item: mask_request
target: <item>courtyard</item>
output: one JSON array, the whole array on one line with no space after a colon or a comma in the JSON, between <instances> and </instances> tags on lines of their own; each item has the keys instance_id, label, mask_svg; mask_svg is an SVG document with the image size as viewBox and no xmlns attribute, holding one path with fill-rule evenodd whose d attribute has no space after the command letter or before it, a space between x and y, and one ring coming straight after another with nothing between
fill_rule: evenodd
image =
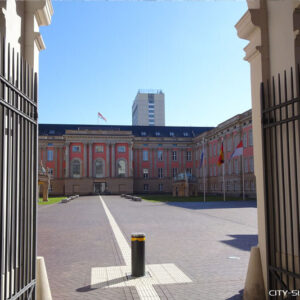
<instances>
[{"instance_id":1,"label":"courtyard","mask_svg":"<svg viewBox=\"0 0 300 300\"><path fill-rule=\"evenodd\" d=\"M89 196L78 198L68 203L38 206L38 255L44 256L46 264L53 299L201 299L241 299L251 247L257 244L257 218L255 201L201 202L158 202L148 201L136 202L116 196ZM144 232L146 236L146 277L138 280L130 278L130 239L133 232Z\"/></svg>"}]
</instances>

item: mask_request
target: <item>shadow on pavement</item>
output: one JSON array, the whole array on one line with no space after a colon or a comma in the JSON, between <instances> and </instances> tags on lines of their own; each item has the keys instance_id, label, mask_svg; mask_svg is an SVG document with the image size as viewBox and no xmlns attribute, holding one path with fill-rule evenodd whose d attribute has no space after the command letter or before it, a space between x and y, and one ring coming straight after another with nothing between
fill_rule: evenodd
<instances>
[{"instance_id":1,"label":"shadow on pavement","mask_svg":"<svg viewBox=\"0 0 300 300\"><path fill-rule=\"evenodd\" d=\"M229 298L226 298L226 300L242 300L243 298L243 290L241 290L240 289L239 294L237 294Z\"/></svg>"},{"instance_id":2,"label":"shadow on pavement","mask_svg":"<svg viewBox=\"0 0 300 300\"><path fill-rule=\"evenodd\" d=\"M220 241L232 247L233 247L246 251L250 251L251 249L251 247L256 246L258 243L258 236L254 234L255 235L248 235L244 234L246 235L229 235L227 236L234 238L231 240L226 240Z\"/></svg>"},{"instance_id":3,"label":"shadow on pavement","mask_svg":"<svg viewBox=\"0 0 300 300\"><path fill-rule=\"evenodd\" d=\"M94 285L89 285L76 289L77 292L87 292L102 288L111 286L112 285L127 281L127 277L125 276L123 277L117 278L112 280L100 283L98 283Z\"/></svg>"},{"instance_id":4,"label":"shadow on pavement","mask_svg":"<svg viewBox=\"0 0 300 300\"><path fill-rule=\"evenodd\" d=\"M189 209L215 209L236 208L247 208L251 207L256 208L257 205L255 200L248 200L244 201L225 201L205 202L165 202L167 205L179 207Z\"/></svg>"}]
</instances>

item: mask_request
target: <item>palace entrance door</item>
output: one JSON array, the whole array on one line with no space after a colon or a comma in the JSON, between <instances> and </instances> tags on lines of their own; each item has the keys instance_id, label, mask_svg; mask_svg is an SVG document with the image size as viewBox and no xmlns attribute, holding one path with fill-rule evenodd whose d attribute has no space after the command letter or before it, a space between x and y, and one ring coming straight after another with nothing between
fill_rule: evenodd
<instances>
[{"instance_id":1,"label":"palace entrance door","mask_svg":"<svg viewBox=\"0 0 300 300\"><path fill-rule=\"evenodd\" d=\"M106 190L106 182L95 182L94 185L94 193L97 194L101 194L105 192Z\"/></svg>"}]
</instances>

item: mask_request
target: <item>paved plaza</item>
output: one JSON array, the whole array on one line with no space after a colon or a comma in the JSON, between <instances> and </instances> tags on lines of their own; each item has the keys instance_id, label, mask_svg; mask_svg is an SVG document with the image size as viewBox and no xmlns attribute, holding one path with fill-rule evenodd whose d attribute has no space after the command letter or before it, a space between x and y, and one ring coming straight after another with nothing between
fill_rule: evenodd
<instances>
[{"instance_id":1,"label":"paved plaza","mask_svg":"<svg viewBox=\"0 0 300 300\"><path fill-rule=\"evenodd\" d=\"M53 299L112 299L198 299L208 300L213 299L241 299L251 247L257 244L257 231L256 202L250 201L195 203L159 203L146 201L136 202L116 196L84 196L65 204L57 204L38 207L38 255L44 256L46 264ZM130 239L133 232L144 232L146 236L146 277L141 279L130 279Z\"/></svg>"}]
</instances>

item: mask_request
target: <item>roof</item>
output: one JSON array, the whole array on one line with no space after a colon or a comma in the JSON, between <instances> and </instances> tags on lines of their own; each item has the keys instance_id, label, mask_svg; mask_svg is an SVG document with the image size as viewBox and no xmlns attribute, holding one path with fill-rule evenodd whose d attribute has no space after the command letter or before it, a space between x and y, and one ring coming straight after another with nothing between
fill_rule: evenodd
<instances>
[{"instance_id":1,"label":"roof","mask_svg":"<svg viewBox=\"0 0 300 300\"><path fill-rule=\"evenodd\" d=\"M215 127L188 127L166 126L138 126L116 125L91 125L69 124L39 124L39 135L42 136L50 135L55 136L61 136L65 134L67 130L88 130L119 131L132 131L132 134L137 137L193 137L197 136L206 131L213 129Z\"/></svg>"}]
</instances>

